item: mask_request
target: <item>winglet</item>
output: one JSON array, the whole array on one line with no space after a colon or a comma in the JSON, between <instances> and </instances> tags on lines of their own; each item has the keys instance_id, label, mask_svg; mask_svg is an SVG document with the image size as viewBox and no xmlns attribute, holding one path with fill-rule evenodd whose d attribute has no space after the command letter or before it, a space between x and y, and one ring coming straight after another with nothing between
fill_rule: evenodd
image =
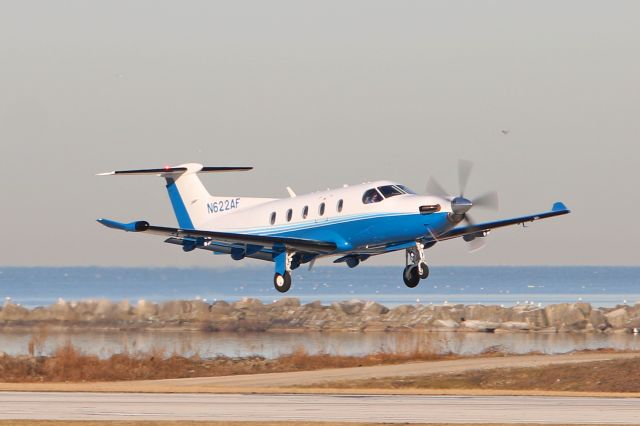
<instances>
[{"instance_id":1,"label":"winglet","mask_svg":"<svg viewBox=\"0 0 640 426\"><path fill-rule=\"evenodd\" d=\"M552 208L552 212L556 212L563 211L569 212L570 211L563 202L557 202L553 204Z\"/></svg>"},{"instance_id":2,"label":"winglet","mask_svg":"<svg viewBox=\"0 0 640 426\"><path fill-rule=\"evenodd\" d=\"M145 221L138 221L127 223L123 223L107 219L101 218L96 221L103 225L110 228L121 230L128 232L139 232L147 230L149 227L149 223Z\"/></svg>"}]
</instances>

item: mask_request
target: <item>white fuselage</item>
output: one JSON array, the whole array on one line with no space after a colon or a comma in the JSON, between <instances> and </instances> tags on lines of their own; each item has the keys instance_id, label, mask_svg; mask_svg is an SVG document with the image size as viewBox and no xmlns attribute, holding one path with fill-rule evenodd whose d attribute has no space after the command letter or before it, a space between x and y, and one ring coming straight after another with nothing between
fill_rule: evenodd
<instances>
[{"instance_id":1,"label":"white fuselage","mask_svg":"<svg viewBox=\"0 0 640 426\"><path fill-rule=\"evenodd\" d=\"M362 200L365 192L374 188L398 185L389 181L376 181L282 199L261 199L238 197L218 197L212 196L207 205L207 218L203 223L202 229L239 233L266 235L283 235L336 241L345 250L354 249L363 244L373 244L417 238L428 234L427 225L434 231L441 232L449 223L443 219L451 211L449 201L440 197L426 196L404 193L386 198L382 197L380 201L366 203ZM419 208L426 205L439 205L439 212L431 214L421 214Z\"/></svg>"}]
</instances>

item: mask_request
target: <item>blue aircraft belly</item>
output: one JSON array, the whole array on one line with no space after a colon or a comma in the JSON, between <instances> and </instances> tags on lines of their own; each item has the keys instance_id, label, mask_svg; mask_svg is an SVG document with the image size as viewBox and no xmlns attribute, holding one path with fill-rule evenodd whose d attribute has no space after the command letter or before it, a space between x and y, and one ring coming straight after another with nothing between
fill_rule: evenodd
<instances>
[{"instance_id":1,"label":"blue aircraft belly","mask_svg":"<svg viewBox=\"0 0 640 426\"><path fill-rule=\"evenodd\" d=\"M334 242L338 245L338 251L347 251L370 245L385 244L410 240L429 234L428 228L440 230L447 226L446 213L436 213L431 215L412 214L371 217L345 222L332 223L330 218L325 224L318 223L315 227L311 228L287 231L273 234L274 235Z\"/></svg>"}]
</instances>

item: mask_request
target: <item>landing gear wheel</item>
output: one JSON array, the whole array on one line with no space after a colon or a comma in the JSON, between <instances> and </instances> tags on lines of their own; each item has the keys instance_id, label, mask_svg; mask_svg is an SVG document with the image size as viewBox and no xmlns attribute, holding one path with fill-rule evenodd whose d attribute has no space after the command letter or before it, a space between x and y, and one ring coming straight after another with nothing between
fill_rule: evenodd
<instances>
[{"instance_id":1,"label":"landing gear wheel","mask_svg":"<svg viewBox=\"0 0 640 426\"><path fill-rule=\"evenodd\" d=\"M404 270L403 275L403 279L406 286L410 288L413 288L417 286L420 280L420 275L419 275L417 266L412 265L408 265Z\"/></svg>"},{"instance_id":2,"label":"landing gear wheel","mask_svg":"<svg viewBox=\"0 0 640 426\"><path fill-rule=\"evenodd\" d=\"M291 285L291 276L290 272L285 272L284 275L277 273L274 276L274 286L277 291L282 293L286 292L290 289Z\"/></svg>"},{"instance_id":3,"label":"landing gear wheel","mask_svg":"<svg viewBox=\"0 0 640 426\"><path fill-rule=\"evenodd\" d=\"M429 275L429 269L426 263L422 262L421 266L422 272L419 276L420 276L420 279L426 279Z\"/></svg>"}]
</instances>

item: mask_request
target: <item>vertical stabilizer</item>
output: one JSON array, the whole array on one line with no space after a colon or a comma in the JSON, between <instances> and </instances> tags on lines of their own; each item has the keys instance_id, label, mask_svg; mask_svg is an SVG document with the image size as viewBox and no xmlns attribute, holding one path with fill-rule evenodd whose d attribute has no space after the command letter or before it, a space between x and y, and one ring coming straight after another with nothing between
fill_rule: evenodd
<instances>
[{"instance_id":1,"label":"vertical stabilizer","mask_svg":"<svg viewBox=\"0 0 640 426\"><path fill-rule=\"evenodd\" d=\"M206 189L197 175L198 172L213 173L251 170L251 167L207 167L197 163L188 163L176 166L153 169L119 170L100 174L101 175L154 175L164 177L166 182L166 188L180 228L185 229L199 229L210 217L213 212L219 217L240 208L240 197L212 197ZM263 199L243 198L243 206L263 202Z\"/></svg>"},{"instance_id":2,"label":"vertical stabilizer","mask_svg":"<svg viewBox=\"0 0 640 426\"><path fill-rule=\"evenodd\" d=\"M187 169L176 173L165 174L166 188L180 228L187 229L197 229L206 219L207 204L210 198L210 195L196 174L204 167L200 164L192 163L186 164L177 167Z\"/></svg>"}]
</instances>

